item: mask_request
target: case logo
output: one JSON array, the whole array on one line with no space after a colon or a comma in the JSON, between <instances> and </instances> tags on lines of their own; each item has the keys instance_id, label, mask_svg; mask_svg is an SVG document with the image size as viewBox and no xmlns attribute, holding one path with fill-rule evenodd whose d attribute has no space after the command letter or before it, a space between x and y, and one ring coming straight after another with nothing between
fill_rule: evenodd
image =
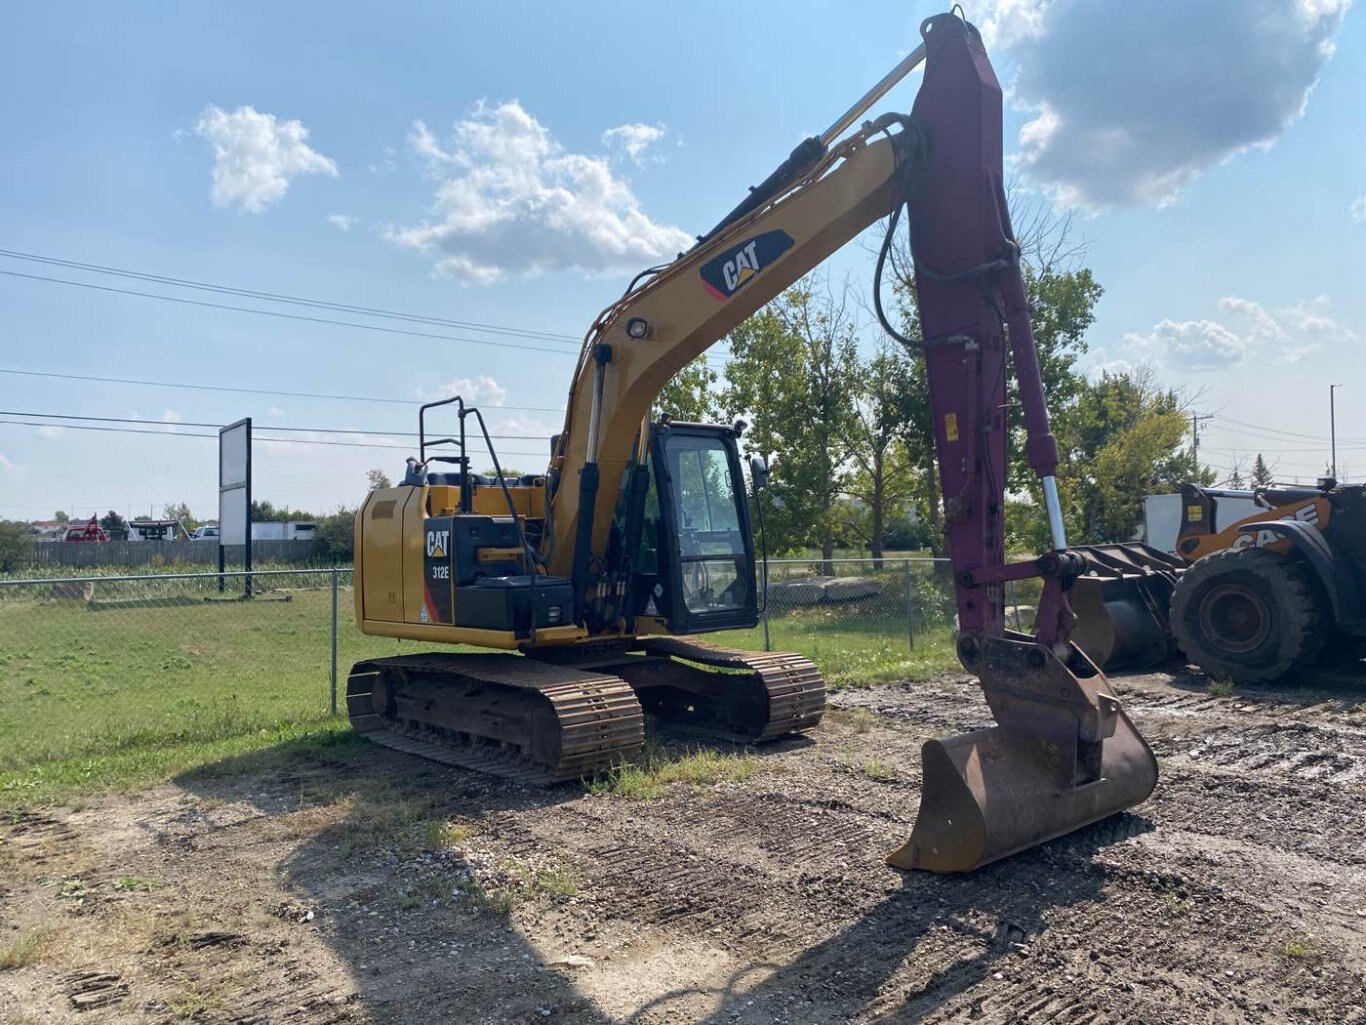
<instances>
[{"instance_id":1,"label":"case logo","mask_svg":"<svg viewBox=\"0 0 1366 1025\"><path fill-rule=\"evenodd\" d=\"M426 555L431 558L444 558L449 544L449 530L427 530L426 535Z\"/></svg>"},{"instance_id":2,"label":"case logo","mask_svg":"<svg viewBox=\"0 0 1366 1025\"><path fill-rule=\"evenodd\" d=\"M731 247L715 256L700 268L699 273L708 292L719 301L726 301L764 269L794 245L794 241L784 230L774 230L759 235Z\"/></svg>"},{"instance_id":3,"label":"case logo","mask_svg":"<svg viewBox=\"0 0 1366 1025\"><path fill-rule=\"evenodd\" d=\"M1262 548L1286 539L1279 536L1274 530L1262 529L1254 533L1241 533L1233 541L1229 548L1236 551L1252 547ZM1277 518L1283 520L1294 520L1317 527L1320 521L1318 503L1315 501Z\"/></svg>"}]
</instances>

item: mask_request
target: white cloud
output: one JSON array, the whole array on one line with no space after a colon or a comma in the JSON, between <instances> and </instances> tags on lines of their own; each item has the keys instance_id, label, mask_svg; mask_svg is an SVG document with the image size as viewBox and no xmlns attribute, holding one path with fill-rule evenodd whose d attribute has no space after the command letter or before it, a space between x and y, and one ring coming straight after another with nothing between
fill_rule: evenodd
<instances>
[{"instance_id":1,"label":"white cloud","mask_svg":"<svg viewBox=\"0 0 1366 1025\"><path fill-rule=\"evenodd\" d=\"M1323 295L1288 306L1269 308L1256 301L1236 296L1223 296L1216 305L1229 316L1232 327L1219 321L1197 320L1175 322L1165 318L1148 333L1129 333L1124 340L1127 350L1179 370L1208 370L1233 366L1258 353L1279 364L1296 364L1331 345L1343 345L1358 342L1358 333L1329 314L1331 302Z\"/></svg>"},{"instance_id":2,"label":"white cloud","mask_svg":"<svg viewBox=\"0 0 1366 1025\"><path fill-rule=\"evenodd\" d=\"M1249 335L1253 340L1286 343L1287 351L1300 350L1302 356L1310 351L1316 351L1325 342L1350 343L1359 339L1356 332L1330 315L1331 302L1327 296L1321 295L1309 300L1300 299L1294 305L1268 310L1257 302L1243 298L1228 296L1218 300L1220 309L1233 313L1249 324ZM1297 346L1289 344L1294 341L1303 343Z\"/></svg>"},{"instance_id":3,"label":"white cloud","mask_svg":"<svg viewBox=\"0 0 1366 1025\"><path fill-rule=\"evenodd\" d=\"M38 428L38 434L42 437L51 439L60 437L66 433L66 428L58 425L45 425Z\"/></svg>"},{"instance_id":4,"label":"white cloud","mask_svg":"<svg viewBox=\"0 0 1366 1025\"><path fill-rule=\"evenodd\" d=\"M273 405L267 409L267 415L273 417L279 417L283 415L284 411Z\"/></svg>"},{"instance_id":5,"label":"white cloud","mask_svg":"<svg viewBox=\"0 0 1366 1025\"><path fill-rule=\"evenodd\" d=\"M1185 370L1201 370L1225 368L1241 363L1252 347L1247 339L1235 334L1218 322L1203 320L1175 322L1164 318L1147 335L1134 333L1125 335L1125 347L1149 356L1159 363Z\"/></svg>"},{"instance_id":6,"label":"white cloud","mask_svg":"<svg viewBox=\"0 0 1366 1025\"><path fill-rule=\"evenodd\" d=\"M633 163L640 165L643 152L652 144L663 138L666 133L665 125L661 124L628 123L610 129L602 133L601 142L610 148L617 146L624 150Z\"/></svg>"},{"instance_id":7,"label":"white cloud","mask_svg":"<svg viewBox=\"0 0 1366 1025\"><path fill-rule=\"evenodd\" d=\"M327 216L327 221L339 230L345 233L358 223L359 219L355 216L339 213L329 213Z\"/></svg>"},{"instance_id":8,"label":"white cloud","mask_svg":"<svg viewBox=\"0 0 1366 1025\"><path fill-rule=\"evenodd\" d=\"M433 389L416 388L413 392L420 401L429 402L459 396L468 404L477 404L491 406L502 406L506 400L507 392L493 377L481 375L474 379L464 377L453 379Z\"/></svg>"},{"instance_id":9,"label":"white cloud","mask_svg":"<svg viewBox=\"0 0 1366 1025\"><path fill-rule=\"evenodd\" d=\"M0 453L0 470L8 471L15 471L18 467L2 453Z\"/></svg>"},{"instance_id":10,"label":"white cloud","mask_svg":"<svg viewBox=\"0 0 1366 1025\"><path fill-rule=\"evenodd\" d=\"M1008 87L1012 103L1036 115L1021 129L1019 164L1028 177L1066 204L1090 209L1137 204L1167 205L1204 170L1254 146L1271 146L1302 114L1313 86L1334 48L1333 42L1352 0L1145 0L995 0L982 22L988 44L1000 47L996 64L1016 72Z\"/></svg>"},{"instance_id":11,"label":"white cloud","mask_svg":"<svg viewBox=\"0 0 1366 1025\"><path fill-rule=\"evenodd\" d=\"M1279 364L1292 365L1299 364L1306 357L1323 350L1321 346L1312 344L1286 347L1275 357L1275 362Z\"/></svg>"},{"instance_id":12,"label":"white cloud","mask_svg":"<svg viewBox=\"0 0 1366 1025\"><path fill-rule=\"evenodd\" d=\"M154 418L144 418L139 412L135 410L129 414L131 419L145 421L138 429L151 429L166 433L176 433L173 428L182 422L183 418L180 414L166 407L161 415Z\"/></svg>"},{"instance_id":13,"label":"white cloud","mask_svg":"<svg viewBox=\"0 0 1366 1025\"><path fill-rule=\"evenodd\" d=\"M1349 207L1349 211L1353 221L1356 223L1366 223L1366 194L1354 200Z\"/></svg>"},{"instance_id":14,"label":"white cloud","mask_svg":"<svg viewBox=\"0 0 1366 1025\"><path fill-rule=\"evenodd\" d=\"M1257 302L1239 297L1227 296L1222 298L1217 302L1220 309L1234 314L1247 320L1251 326L1251 333L1254 337L1271 340L1283 340L1287 337L1285 329Z\"/></svg>"},{"instance_id":15,"label":"white cloud","mask_svg":"<svg viewBox=\"0 0 1366 1025\"><path fill-rule=\"evenodd\" d=\"M478 103L469 118L456 122L448 148L420 121L414 122L408 141L438 183L431 218L426 223L390 230L390 240L433 255L438 272L485 285L509 276L532 276L543 272L573 270L594 274L630 271L671 256L693 244L693 237L679 228L656 222L646 215L628 184L616 176L604 158L569 152L515 100L496 105Z\"/></svg>"},{"instance_id":16,"label":"white cloud","mask_svg":"<svg viewBox=\"0 0 1366 1025\"><path fill-rule=\"evenodd\" d=\"M1359 335L1351 328L1329 315L1331 304L1327 296L1320 295L1311 300L1300 300L1292 306L1276 311L1276 315L1294 331L1306 336L1326 342L1356 342Z\"/></svg>"},{"instance_id":17,"label":"white cloud","mask_svg":"<svg viewBox=\"0 0 1366 1025\"><path fill-rule=\"evenodd\" d=\"M339 174L335 162L305 144L309 133L299 120L280 121L274 115L259 112L245 104L231 114L211 104L194 124L194 131L209 143L216 159L212 174L212 200L216 206L235 206L242 211L258 213L284 197L293 178L302 174L318 173L335 176Z\"/></svg>"},{"instance_id":18,"label":"white cloud","mask_svg":"<svg viewBox=\"0 0 1366 1025\"><path fill-rule=\"evenodd\" d=\"M1086 367L1085 373L1087 378L1092 381L1098 381L1107 374L1118 376L1124 376L1131 375L1139 369L1138 365L1124 359L1112 359Z\"/></svg>"}]
</instances>

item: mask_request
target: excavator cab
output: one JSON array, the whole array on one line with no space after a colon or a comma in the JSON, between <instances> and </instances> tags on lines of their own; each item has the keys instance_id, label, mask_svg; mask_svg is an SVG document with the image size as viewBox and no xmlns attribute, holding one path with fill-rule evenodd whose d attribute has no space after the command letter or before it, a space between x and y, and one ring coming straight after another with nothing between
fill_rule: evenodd
<instances>
[{"instance_id":1,"label":"excavator cab","mask_svg":"<svg viewBox=\"0 0 1366 1025\"><path fill-rule=\"evenodd\" d=\"M641 616L663 619L672 635L754 627L759 622L755 586L755 557L746 492L734 428L715 425L666 422L653 425L649 455L648 482L640 512L634 514L643 524L632 575L630 613Z\"/></svg>"}]
</instances>

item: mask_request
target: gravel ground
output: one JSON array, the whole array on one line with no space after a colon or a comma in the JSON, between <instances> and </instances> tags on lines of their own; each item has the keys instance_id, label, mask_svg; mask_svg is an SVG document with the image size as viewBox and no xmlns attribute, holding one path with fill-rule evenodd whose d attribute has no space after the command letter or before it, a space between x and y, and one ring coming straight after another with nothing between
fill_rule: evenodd
<instances>
[{"instance_id":1,"label":"gravel ground","mask_svg":"<svg viewBox=\"0 0 1366 1025\"><path fill-rule=\"evenodd\" d=\"M214 774L73 809L21 811L0 820L0 966L7 948L19 966L0 971L0 1022L200 1022L247 1023L648 1022L788 1023L867 1022L1366 1022L1366 690L1357 674L1319 675L1308 689L1251 689L1214 697L1199 676L1155 674L1117 680L1131 714L1158 754L1163 774L1154 798L1135 810L962 878L899 874L881 859L907 836L918 804L920 742L989 722L975 685L964 677L841 691L820 730L764 748L748 778L702 787L674 783L658 800L514 787L362 745L280 751L219 766Z\"/></svg>"}]
</instances>

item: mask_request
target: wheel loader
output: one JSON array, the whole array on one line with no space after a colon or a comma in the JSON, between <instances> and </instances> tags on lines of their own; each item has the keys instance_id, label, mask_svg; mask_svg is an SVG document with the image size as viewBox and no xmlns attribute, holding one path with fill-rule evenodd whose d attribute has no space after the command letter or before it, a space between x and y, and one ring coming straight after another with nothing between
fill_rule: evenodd
<instances>
[{"instance_id":1,"label":"wheel loader","mask_svg":"<svg viewBox=\"0 0 1366 1025\"><path fill-rule=\"evenodd\" d=\"M1170 620L1175 640L1186 657L1209 675L1237 683L1267 682L1286 678L1313 665L1327 647L1351 647L1366 634L1366 485L1339 485L1333 478L1322 478L1316 488L1268 487L1253 492L1263 510L1222 527L1218 517L1218 493L1190 487L1183 490L1183 524L1176 549L1193 563L1180 574L1171 599Z\"/></svg>"},{"instance_id":2,"label":"wheel loader","mask_svg":"<svg viewBox=\"0 0 1366 1025\"><path fill-rule=\"evenodd\" d=\"M888 860L901 868L965 872L1146 800L1157 781L1157 762L1102 673L1069 638L1068 590L1089 563L1067 547L1055 478L1058 455L1048 418L1020 262L1003 188L1002 93L975 27L945 13L921 23L922 44L819 136L810 137L685 254L641 273L588 331L569 387L566 417L543 475L504 476L480 411L457 397L422 408L419 450L400 486L371 491L355 518L355 616L363 633L432 643L430 653L364 660L351 671L346 702L355 729L375 741L417 755L521 780L549 783L586 777L640 755L647 715L662 723L757 743L817 726L826 692L818 669L801 655L738 650L695 640L696 635L757 625L756 557L740 451L744 426L684 423L651 417L652 402L672 376L859 233L886 220L873 291L882 327L925 357L948 547L955 574L959 659L980 681L996 726L924 744L922 798L912 835ZM1007 417L1007 348L1016 375L1028 457L1042 484L1054 550L1028 562L1006 564L1004 547ZM881 280L898 229L909 230L923 336L902 336L882 313ZM1029 635L1005 629L1004 584L1030 577L1044 581L1036 626ZM924 76L911 112L859 119L904 76L923 62ZM487 445L496 473L472 474L472 443ZM429 433L429 415L453 426ZM493 651L453 652L455 643Z\"/></svg>"}]
</instances>

